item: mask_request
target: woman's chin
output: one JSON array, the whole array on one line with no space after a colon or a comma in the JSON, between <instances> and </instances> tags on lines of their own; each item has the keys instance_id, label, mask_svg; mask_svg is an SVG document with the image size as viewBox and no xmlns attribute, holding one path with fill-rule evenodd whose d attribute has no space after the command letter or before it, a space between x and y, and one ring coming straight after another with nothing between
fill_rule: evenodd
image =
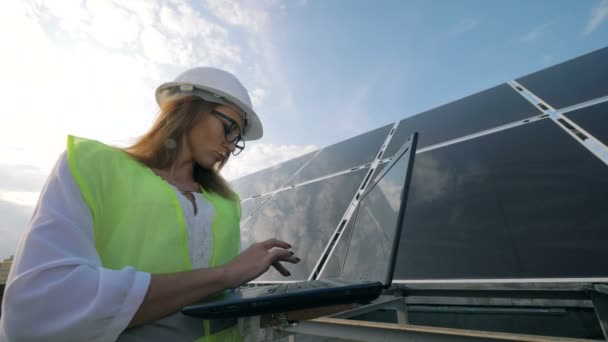
<instances>
[{"instance_id":1,"label":"woman's chin","mask_svg":"<svg viewBox=\"0 0 608 342\"><path fill-rule=\"evenodd\" d=\"M209 157L208 157L198 161L198 164L202 167L208 169L213 169L214 167L220 160L219 158Z\"/></svg>"}]
</instances>

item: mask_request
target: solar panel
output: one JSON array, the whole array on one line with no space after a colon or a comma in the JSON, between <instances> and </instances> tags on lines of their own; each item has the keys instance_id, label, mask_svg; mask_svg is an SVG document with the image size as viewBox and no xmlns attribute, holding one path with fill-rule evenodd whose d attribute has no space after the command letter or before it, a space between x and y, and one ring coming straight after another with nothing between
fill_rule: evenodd
<instances>
[{"instance_id":1,"label":"solar panel","mask_svg":"<svg viewBox=\"0 0 608 342\"><path fill-rule=\"evenodd\" d=\"M608 167L565 132L553 121L547 119L418 154L413 176L404 231L397 263L396 280L549 278L608 277L608 212L604 207L608 200Z\"/></svg>"},{"instance_id":2,"label":"solar panel","mask_svg":"<svg viewBox=\"0 0 608 342\"><path fill-rule=\"evenodd\" d=\"M231 182L233 189L240 195L241 199L246 199L256 195L264 194L278 189L287 185L288 182L300 168L314 156L316 152L312 152L274 166L235 180Z\"/></svg>"},{"instance_id":3,"label":"solar panel","mask_svg":"<svg viewBox=\"0 0 608 342\"><path fill-rule=\"evenodd\" d=\"M528 75L516 80L533 93L557 109L571 106L583 102L608 95L608 52L608 48L603 48L590 53L543 70Z\"/></svg>"},{"instance_id":4,"label":"solar panel","mask_svg":"<svg viewBox=\"0 0 608 342\"><path fill-rule=\"evenodd\" d=\"M405 145L397 154L392 162L386 166L386 170L378 174L378 178L373 181L360 200L353 218L354 222L350 238L343 241L348 244L341 270L341 278L362 279L386 279L385 285L392 281L392 274L389 270L393 260L392 252L393 246L397 244L399 239L397 225L401 228L399 215L402 204L407 202L409 185L403 186L410 177L416 148L416 139L410 144Z\"/></svg>"},{"instance_id":5,"label":"solar panel","mask_svg":"<svg viewBox=\"0 0 608 342\"><path fill-rule=\"evenodd\" d=\"M416 130L420 133L419 149L447 141L515 122L541 114L539 110L528 102L512 88L508 85L503 84L496 87L483 91L405 119L401 120L393 138L384 155L389 156L394 154L408 137Z\"/></svg>"},{"instance_id":6,"label":"solar panel","mask_svg":"<svg viewBox=\"0 0 608 342\"><path fill-rule=\"evenodd\" d=\"M388 125L363 134L325 148L295 177L291 183L295 184L319 177L365 164L375 159L390 130L393 125Z\"/></svg>"},{"instance_id":7,"label":"solar panel","mask_svg":"<svg viewBox=\"0 0 608 342\"><path fill-rule=\"evenodd\" d=\"M587 107L566 113L563 115L570 119L594 137L608 146L608 101L594 106Z\"/></svg>"},{"instance_id":8,"label":"solar panel","mask_svg":"<svg viewBox=\"0 0 608 342\"><path fill-rule=\"evenodd\" d=\"M272 271L263 276L259 281L302 280L309 276L352 200L368 169L351 169L349 173L334 176L306 185L298 184L374 161L387 137L394 134L382 158L390 157L413 131L420 131L419 150L412 180L406 219L395 276L397 282L549 279L555 281L608 280L608 209L608 166L586 148L583 141L565 132L565 127L548 118L542 118L539 110L508 84L503 84L402 120L394 132L389 125L328 147L313 158L314 153L235 181L236 188L251 196L291 185L300 185L278 193L242 226L244 244L275 237L295 242L294 250L303 260L299 266L288 266L293 276L287 279ZM555 108L570 107L608 94L608 47L518 79L519 83ZM608 102L598 103L562 114L608 146ZM345 240L352 238L363 240L366 236L352 236L352 222L344 227L343 233L325 267L323 277L339 276L346 251ZM257 198L248 203L243 201L243 212L255 210L265 199ZM487 134L460 140L428 150L424 148L482 132ZM379 164L376 174L386 165Z\"/></svg>"},{"instance_id":9,"label":"solar panel","mask_svg":"<svg viewBox=\"0 0 608 342\"><path fill-rule=\"evenodd\" d=\"M271 196L269 195L264 195L266 196L261 196L247 200L241 202L241 222L242 222L248 218L250 214L251 214Z\"/></svg>"},{"instance_id":10,"label":"solar panel","mask_svg":"<svg viewBox=\"0 0 608 342\"><path fill-rule=\"evenodd\" d=\"M303 260L297 265L285 264L293 276L285 278L273 269L257 280L305 280L310 275L331 235L335 230L356 192L368 169L360 170L308 184L277 193L267 204L242 227L242 239L245 246L271 238L278 238L292 244L294 253Z\"/></svg>"},{"instance_id":11,"label":"solar panel","mask_svg":"<svg viewBox=\"0 0 608 342\"><path fill-rule=\"evenodd\" d=\"M333 251L327 260L322 273L321 276L325 278L336 278L344 276L343 268L348 245L348 243L352 238L352 232L354 220L350 220L345 226L342 231L342 233ZM377 176L379 176L388 164L386 161L385 163L379 164L370 179L375 180ZM370 181L370 185L375 182Z\"/></svg>"}]
</instances>

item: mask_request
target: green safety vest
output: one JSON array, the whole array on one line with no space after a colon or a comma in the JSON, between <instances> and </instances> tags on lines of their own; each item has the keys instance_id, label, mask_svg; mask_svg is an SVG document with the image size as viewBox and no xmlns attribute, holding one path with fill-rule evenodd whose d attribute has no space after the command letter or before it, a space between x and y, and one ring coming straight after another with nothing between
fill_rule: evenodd
<instances>
[{"instance_id":1,"label":"green safety vest","mask_svg":"<svg viewBox=\"0 0 608 342\"><path fill-rule=\"evenodd\" d=\"M105 268L118 269L131 266L141 271L157 274L192 270L187 241L187 230L179 200L173 189L149 168L118 149L96 141L68 135L68 147L67 152L69 168L91 212L94 226L95 247ZM215 219L212 225L213 243L209 267L219 266L226 263L239 254L240 244L240 202L224 198L217 194L203 191L203 195L214 206L216 213ZM238 325L210 335L209 321L202 321L200 341L241 341Z\"/></svg>"}]
</instances>

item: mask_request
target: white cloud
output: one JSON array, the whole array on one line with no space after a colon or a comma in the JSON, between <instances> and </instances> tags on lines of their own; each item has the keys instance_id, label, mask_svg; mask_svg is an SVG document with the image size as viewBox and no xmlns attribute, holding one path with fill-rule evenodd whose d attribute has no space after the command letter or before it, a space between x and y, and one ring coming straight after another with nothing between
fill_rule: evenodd
<instances>
[{"instance_id":1,"label":"white cloud","mask_svg":"<svg viewBox=\"0 0 608 342\"><path fill-rule=\"evenodd\" d=\"M188 36L192 36L194 31L198 25L192 25L194 23L189 23L190 25L182 25L181 19L178 14L176 9L170 6L163 6L161 9L159 14L161 26L169 32L173 34L180 34L180 32L186 33Z\"/></svg>"},{"instance_id":2,"label":"white cloud","mask_svg":"<svg viewBox=\"0 0 608 342\"><path fill-rule=\"evenodd\" d=\"M168 37L153 27L148 27L142 31L141 41L144 53L147 58L156 63L165 64L169 64L175 61L174 56L176 50L168 48L171 44Z\"/></svg>"},{"instance_id":3,"label":"white cloud","mask_svg":"<svg viewBox=\"0 0 608 342\"><path fill-rule=\"evenodd\" d=\"M454 35L458 35L463 34L476 29L479 25L480 24L478 20L470 18L465 18L467 19L462 19L455 27L453 30L452 34Z\"/></svg>"},{"instance_id":4,"label":"white cloud","mask_svg":"<svg viewBox=\"0 0 608 342\"><path fill-rule=\"evenodd\" d=\"M393 210L393 211L398 212L400 206L401 200L401 194L403 187L403 183L398 181L398 180L387 178L378 184L378 187L381 191L384 196Z\"/></svg>"},{"instance_id":5,"label":"white cloud","mask_svg":"<svg viewBox=\"0 0 608 342\"><path fill-rule=\"evenodd\" d=\"M534 30L527 33L523 36L521 37L521 41L524 42L532 42L538 40L538 39L541 35L541 32L537 30Z\"/></svg>"},{"instance_id":6,"label":"white cloud","mask_svg":"<svg viewBox=\"0 0 608 342\"><path fill-rule=\"evenodd\" d=\"M364 129L371 127L374 125L373 119L366 110L365 105L368 101L369 96L371 91L375 88L378 81L382 79L380 72L376 72L371 78L354 86L352 93L348 95L349 101L340 110L342 115L331 118L333 126L340 128L341 132L340 133L349 136L356 134L361 134ZM348 118L348 120L344 120L344 116Z\"/></svg>"},{"instance_id":7,"label":"white cloud","mask_svg":"<svg viewBox=\"0 0 608 342\"><path fill-rule=\"evenodd\" d=\"M44 1L39 1L38 8L42 16L49 15L58 21L58 26L71 36L75 38L88 38L110 48L120 48L136 42L141 28L141 23L138 13L118 6L110 1L100 0L88 0L84 2L78 1L56 1L52 2Z\"/></svg>"},{"instance_id":8,"label":"white cloud","mask_svg":"<svg viewBox=\"0 0 608 342\"><path fill-rule=\"evenodd\" d=\"M0 220L0 236L2 237L0 240L0 259L3 259L15 253L18 239L27 225L33 211L33 207L29 207L18 205L13 203L0 200L0 216L3 220Z\"/></svg>"},{"instance_id":9,"label":"white cloud","mask_svg":"<svg viewBox=\"0 0 608 342\"><path fill-rule=\"evenodd\" d=\"M94 42L111 49L121 49L123 53L142 56L157 64L178 65L185 67L204 64L233 69L241 62L240 56L241 52L237 44L233 43L231 33L220 25L212 23L203 17L203 12L199 12L191 5L182 1L146 1L140 0L127 2L99 0L86 0L81 2L41 2L38 9L39 15L48 19L50 27L57 26L62 29L64 34L76 41Z\"/></svg>"},{"instance_id":10,"label":"white cloud","mask_svg":"<svg viewBox=\"0 0 608 342\"><path fill-rule=\"evenodd\" d=\"M542 63L543 67L546 67L551 66L555 59L554 56L550 55L544 55L542 58Z\"/></svg>"},{"instance_id":11,"label":"white cloud","mask_svg":"<svg viewBox=\"0 0 608 342\"><path fill-rule=\"evenodd\" d=\"M119 48L129 44L133 44L137 39L142 28L137 17L136 13L130 12L106 0L87 0L86 5L88 11L91 15L90 25L87 29L92 38L103 45L113 48Z\"/></svg>"},{"instance_id":12,"label":"white cloud","mask_svg":"<svg viewBox=\"0 0 608 342\"><path fill-rule=\"evenodd\" d=\"M57 19L57 23L60 28L66 31L77 31L86 26L86 22L90 20L90 13L86 10L82 1L57 1L51 5L48 1L38 0L37 4L43 14L46 10L48 14L53 16Z\"/></svg>"},{"instance_id":13,"label":"white cloud","mask_svg":"<svg viewBox=\"0 0 608 342\"><path fill-rule=\"evenodd\" d=\"M551 21L543 24L534 28L519 38L520 41L524 43L532 43L538 41L546 32L549 27L555 23L555 21Z\"/></svg>"},{"instance_id":14,"label":"white cloud","mask_svg":"<svg viewBox=\"0 0 608 342\"><path fill-rule=\"evenodd\" d=\"M204 0L205 5L221 20L232 25L246 27L256 31L260 30L264 25L269 15L266 11L249 6L246 6L244 2L240 2L229 0Z\"/></svg>"},{"instance_id":15,"label":"white cloud","mask_svg":"<svg viewBox=\"0 0 608 342\"><path fill-rule=\"evenodd\" d=\"M3 62L0 66L0 90L5 97L0 128L0 150L4 161L49 169L59 153L65 146L65 134L70 133L91 137L108 142L120 141L139 135L148 127L157 110L153 95L155 86L175 76L177 72L194 65L208 65L236 69L241 62L241 51L231 33L220 25L209 22L189 4L182 2L171 4L161 1L138 1L119 2L88 0L84 1L11 1L4 4L0 16L0 44L12 47L3 51ZM258 100L264 93L258 92Z\"/></svg>"},{"instance_id":16,"label":"white cloud","mask_svg":"<svg viewBox=\"0 0 608 342\"><path fill-rule=\"evenodd\" d=\"M597 29L608 16L608 0L600 0L597 4L591 11L590 17L584 30L583 35L587 35L591 33Z\"/></svg>"},{"instance_id":17,"label":"white cloud","mask_svg":"<svg viewBox=\"0 0 608 342\"><path fill-rule=\"evenodd\" d=\"M272 38L275 32L270 25L270 12L283 8L283 1L269 0L265 2L258 2L250 1L240 2L228 0L204 0L203 2L209 11L219 21L245 30L247 41L247 46L250 50L250 54L256 58L248 58L248 70L252 77L252 82L248 83L249 89L264 88L264 95L271 95L276 101L275 106L279 107L282 112L295 112L291 82L287 78L284 69L280 51L275 45ZM254 94L253 97L263 101L263 98Z\"/></svg>"},{"instance_id":18,"label":"white cloud","mask_svg":"<svg viewBox=\"0 0 608 342\"><path fill-rule=\"evenodd\" d=\"M113 0L113 3L117 6L125 9L137 15L137 18L141 26L150 26L157 22L158 14L161 4L159 1L145 0L131 0L127 1Z\"/></svg>"},{"instance_id":19,"label":"white cloud","mask_svg":"<svg viewBox=\"0 0 608 342\"><path fill-rule=\"evenodd\" d=\"M254 108L255 108L261 105L264 99L266 93L264 89L260 88L253 89L255 90L250 91Z\"/></svg>"},{"instance_id":20,"label":"white cloud","mask_svg":"<svg viewBox=\"0 0 608 342\"><path fill-rule=\"evenodd\" d=\"M300 146L296 145L278 145L262 143L256 143L249 146L240 154L236 157L232 157L222 171L222 175L229 180L233 180L255 172L281 163L313 151L318 149L318 147L311 145Z\"/></svg>"},{"instance_id":21,"label":"white cloud","mask_svg":"<svg viewBox=\"0 0 608 342\"><path fill-rule=\"evenodd\" d=\"M18 205L28 207L34 207L39 199L40 192L32 192L20 191L16 192L10 191L0 191L0 200L12 203Z\"/></svg>"}]
</instances>

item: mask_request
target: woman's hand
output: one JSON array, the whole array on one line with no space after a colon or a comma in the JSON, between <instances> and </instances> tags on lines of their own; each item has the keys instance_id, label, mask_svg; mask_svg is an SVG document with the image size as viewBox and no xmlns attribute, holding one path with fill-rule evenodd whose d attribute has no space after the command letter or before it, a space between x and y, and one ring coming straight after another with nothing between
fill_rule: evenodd
<instances>
[{"instance_id":1,"label":"woman's hand","mask_svg":"<svg viewBox=\"0 0 608 342\"><path fill-rule=\"evenodd\" d=\"M149 321L159 319L177 311L181 308L228 288L235 288L257 277L268 270L271 265L284 275L290 274L279 262L283 261L296 263L300 260L287 250L292 247L285 242L273 239L253 245L228 263L218 267L167 274L153 274L148 291L143 302L130 323L129 327L137 326Z\"/></svg>"},{"instance_id":2,"label":"woman's hand","mask_svg":"<svg viewBox=\"0 0 608 342\"><path fill-rule=\"evenodd\" d=\"M293 252L287 250L292 247L287 243L276 239L270 239L251 246L229 262L222 266L226 272L228 283L231 288L236 288L258 277L265 272L272 266L284 276L290 276L290 272L280 263L284 261L295 264L301 261L299 258L295 257Z\"/></svg>"}]
</instances>

